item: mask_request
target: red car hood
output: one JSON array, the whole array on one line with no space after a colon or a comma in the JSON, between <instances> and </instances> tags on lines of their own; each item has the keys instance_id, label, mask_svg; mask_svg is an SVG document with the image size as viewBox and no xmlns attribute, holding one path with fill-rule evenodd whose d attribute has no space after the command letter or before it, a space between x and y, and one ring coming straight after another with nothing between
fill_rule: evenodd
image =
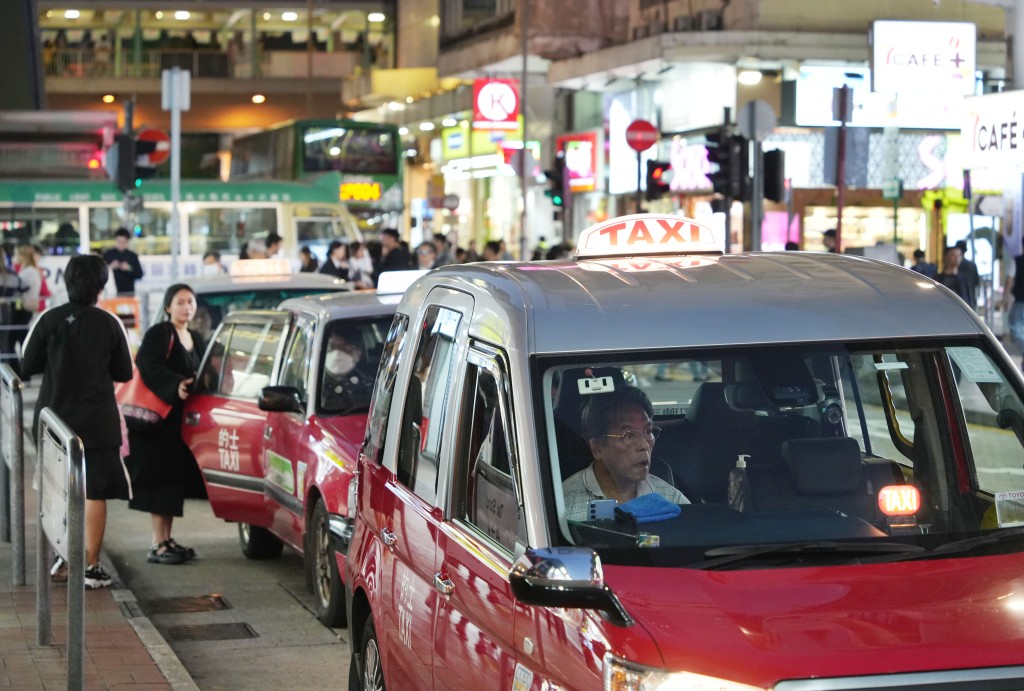
<instances>
[{"instance_id":1,"label":"red car hood","mask_svg":"<svg viewBox=\"0 0 1024 691\"><path fill-rule=\"evenodd\" d=\"M346 458L354 462L357 457L358 450L363 440L367 417L366 413L360 413L352 415L323 417L318 417L317 423L324 433L332 437Z\"/></svg>"},{"instance_id":2,"label":"red car hood","mask_svg":"<svg viewBox=\"0 0 1024 691\"><path fill-rule=\"evenodd\" d=\"M665 670L692 672L765 687L785 679L860 675L1017 665L1024 664L1024 554L838 567L707 572L676 568L648 568L605 565L605 580L637 623L649 633L661 651Z\"/></svg>"}]
</instances>

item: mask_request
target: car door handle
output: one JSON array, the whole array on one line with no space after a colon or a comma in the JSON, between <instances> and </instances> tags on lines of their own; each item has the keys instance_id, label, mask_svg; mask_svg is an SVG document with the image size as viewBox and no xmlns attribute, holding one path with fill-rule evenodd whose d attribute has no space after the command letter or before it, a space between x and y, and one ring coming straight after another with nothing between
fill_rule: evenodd
<instances>
[{"instance_id":1,"label":"car door handle","mask_svg":"<svg viewBox=\"0 0 1024 691\"><path fill-rule=\"evenodd\" d=\"M267 425L264 429L264 431L263 435L265 440L270 440L272 436L272 427Z\"/></svg>"},{"instance_id":2,"label":"car door handle","mask_svg":"<svg viewBox=\"0 0 1024 691\"><path fill-rule=\"evenodd\" d=\"M381 538L385 545L390 547L396 544L398 539L396 534L392 531L386 528L382 528L380 532Z\"/></svg>"},{"instance_id":3,"label":"car door handle","mask_svg":"<svg viewBox=\"0 0 1024 691\"><path fill-rule=\"evenodd\" d=\"M184 421L186 425L193 426L198 426L200 421L201 417L200 413L196 412L190 412L185 415Z\"/></svg>"},{"instance_id":4,"label":"car door handle","mask_svg":"<svg viewBox=\"0 0 1024 691\"><path fill-rule=\"evenodd\" d=\"M446 597L450 596L454 589L454 583L449 579L443 577L441 572L436 572L434 578L434 586L436 590Z\"/></svg>"}]
</instances>

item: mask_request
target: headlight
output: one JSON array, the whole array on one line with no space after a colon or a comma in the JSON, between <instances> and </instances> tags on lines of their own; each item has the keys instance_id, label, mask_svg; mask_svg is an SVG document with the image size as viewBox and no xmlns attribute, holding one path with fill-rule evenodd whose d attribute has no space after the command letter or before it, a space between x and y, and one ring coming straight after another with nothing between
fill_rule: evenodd
<instances>
[{"instance_id":1,"label":"headlight","mask_svg":"<svg viewBox=\"0 0 1024 691\"><path fill-rule=\"evenodd\" d=\"M685 672L671 672L634 663L607 653L604 658L604 691L764 691L760 688L731 681Z\"/></svg>"}]
</instances>

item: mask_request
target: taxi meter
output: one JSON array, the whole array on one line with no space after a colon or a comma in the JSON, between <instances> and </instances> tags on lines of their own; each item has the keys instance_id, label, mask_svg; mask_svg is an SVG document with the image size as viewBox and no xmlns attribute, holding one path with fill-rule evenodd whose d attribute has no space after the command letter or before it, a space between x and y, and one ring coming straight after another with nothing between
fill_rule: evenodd
<instances>
[{"instance_id":1,"label":"taxi meter","mask_svg":"<svg viewBox=\"0 0 1024 691\"><path fill-rule=\"evenodd\" d=\"M659 214L636 214L615 218L592 226L582 231L577 248L576 259L649 255L673 255L699 253L712 253L721 254L723 243L711 228L687 217Z\"/></svg>"}]
</instances>

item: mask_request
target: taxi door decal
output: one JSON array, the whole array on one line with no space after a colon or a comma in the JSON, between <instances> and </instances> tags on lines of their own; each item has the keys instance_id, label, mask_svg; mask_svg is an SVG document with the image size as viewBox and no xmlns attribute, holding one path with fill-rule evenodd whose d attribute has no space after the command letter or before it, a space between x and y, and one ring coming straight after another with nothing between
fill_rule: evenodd
<instances>
[{"instance_id":1,"label":"taxi door decal","mask_svg":"<svg viewBox=\"0 0 1024 691\"><path fill-rule=\"evenodd\" d=\"M267 461L267 469L266 480L271 483L281 488L291 495L295 495L295 485L293 467L293 463L288 459L272 451L266 451Z\"/></svg>"},{"instance_id":2,"label":"taxi door decal","mask_svg":"<svg viewBox=\"0 0 1024 691\"><path fill-rule=\"evenodd\" d=\"M512 687L512 691L529 691L532 686L533 678L534 674L520 662L516 664Z\"/></svg>"}]
</instances>

